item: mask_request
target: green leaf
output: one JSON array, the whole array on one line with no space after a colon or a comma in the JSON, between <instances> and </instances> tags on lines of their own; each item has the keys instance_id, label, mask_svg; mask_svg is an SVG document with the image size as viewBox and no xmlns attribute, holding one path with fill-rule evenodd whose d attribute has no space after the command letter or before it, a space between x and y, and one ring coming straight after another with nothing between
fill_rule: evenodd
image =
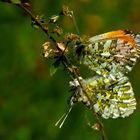
<instances>
[{"instance_id":1,"label":"green leaf","mask_svg":"<svg viewBox=\"0 0 140 140\"><path fill-rule=\"evenodd\" d=\"M21 2L21 0L12 0L10 1L14 4L20 4Z\"/></svg>"},{"instance_id":2,"label":"green leaf","mask_svg":"<svg viewBox=\"0 0 140 140\"><path fill-rule=\"evenodd\" d=\"M55 67L53 64L50 68L50 75L53 76L56 72L58 68L59 67Z\"/></svg>"},{"instance_id":3,"label":"green leaf","mask_svg":"<svg viewBox=\"0 0 140 140\"><path fill-rule=\"evenodd\" d=\"M58 69L60 64L60 60L59 59L55 61L50 68L50 75L53 76L56 72Z\"/></svg>"}]
</instances>

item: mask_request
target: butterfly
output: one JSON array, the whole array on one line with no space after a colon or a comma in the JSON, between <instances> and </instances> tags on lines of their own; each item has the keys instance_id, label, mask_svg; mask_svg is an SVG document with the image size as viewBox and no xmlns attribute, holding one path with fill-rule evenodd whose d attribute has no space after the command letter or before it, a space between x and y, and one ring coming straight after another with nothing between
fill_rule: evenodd
<instances>
[{"instance_id":1,"label":"butterfly","mask_svg":"<svg viewBox=\"0 0 140 140\"><path fill-rule=\"evenodd\" d=\"M133 113L136 108L136 98L135 100L133 89L128 77L127 78L127 73L131 71L136 63L139 57L140 53L140 34L135 34L131 31L127 30L118 30L109 32L89 38L89 43L83 47L77 46L77 50L84 52L82 53L78 53L82 55L80 62L88 67L94 74L91 78L87 79L82 79L84 78L80 77L79 78L88 96L88 98L84 93L77 79L70 82L71 90L73 93L70 99L70 108L68 112L63 116L65 116L61 124L64 122L70 111L75 103L81 102L90 109L93 110L103 118L107 119L110 118L126 117Z\"/></svg>"}]
</instances>

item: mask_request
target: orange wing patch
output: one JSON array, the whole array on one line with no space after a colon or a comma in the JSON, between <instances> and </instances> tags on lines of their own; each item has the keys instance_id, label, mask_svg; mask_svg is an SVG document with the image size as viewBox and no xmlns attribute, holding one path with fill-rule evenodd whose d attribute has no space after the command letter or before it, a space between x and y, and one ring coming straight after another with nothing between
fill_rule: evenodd
<instances>
[{"instance_id":1,"label":"orange wing patch","mask_svg":"<svg viewBox=\"0 0 140 140\"><path fill-rule=\"evenodd\" d=\"M136 64L137 58L139 58L140 52L140 35L139 35L127 30L116 30L118 31L114 31L106 33L92 37L89 39L90 43L88 47L87 45L85 48L85 52L84 63L86 66L87 64L89 68L94 71L98 74L106 77L107 76L111 74L112 75L118 75L118 73L126 74L126 73L130 72L135 64Z\"/></svg>"},{"instance_id":2,"label":"orange wing patch","mask_svg":"<svg viewBox=\"0 0 140 140\"><path fill-rule=\"evenodd\" d=\"M118 31L114 31L106 33L106 38L118 38L125 41L133 47L136 47L138 45L136 43L132 32L125 30L116 30Z\"/></svg>"}]
</instances>

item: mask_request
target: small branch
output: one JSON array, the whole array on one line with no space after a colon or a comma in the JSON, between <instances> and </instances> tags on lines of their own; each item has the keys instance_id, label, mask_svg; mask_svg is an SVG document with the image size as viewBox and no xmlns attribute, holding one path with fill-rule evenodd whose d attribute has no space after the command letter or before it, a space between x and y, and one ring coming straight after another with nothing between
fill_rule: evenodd
<instances>
[{"instance_id":1,"label":"small branch","mask_svg":"<svg viewBox=\"0 0 140 140\"><path fill-rule=\"evenodd\" d=\"M18 6L23 10L30 16L33 21L35 21L36 25L43 31L44 31L44 32L54 44L57 48L60 52L61 51L57 44L57 43L53 37L53 36L50 35L48 31L48 28L47 27L43 27L41 22L36 18L28 8L25 7L27 6L23 3L18 4L16 5Z\"/></svg>"},{"instance_id":2,"label":"small branch","mask_svg":"<svg viewBox=\"0 0 140 140\"><path fill-rule=\"evenodd\" d=\"M104 129L103 125L97 113L95 112L93 107L94 103L90 98L86 92L79 78L79 76L80 76L78 71L76 70L78 69L73 68L73 66L66 57L63 52L58 46L57 42L53 36L49 34L48 29L48 27L45 27L41 24L43 23L39 21L27 7L27 4L30 5L27 3L22 3L18 4L15 4L27 13L35 23L48 37L53 43L56 47L58 50L58 51L62 52L62 58L63 56L62 63L69 73L75 78L76 78L83 91L83 92L90 102L90 103L92 106L93 115L95 116L96 120L96 121L99 125L99 127L98 131L99 131L102 138L102 140L107 140L107 139Z\"/></svg>"}]
</instances>

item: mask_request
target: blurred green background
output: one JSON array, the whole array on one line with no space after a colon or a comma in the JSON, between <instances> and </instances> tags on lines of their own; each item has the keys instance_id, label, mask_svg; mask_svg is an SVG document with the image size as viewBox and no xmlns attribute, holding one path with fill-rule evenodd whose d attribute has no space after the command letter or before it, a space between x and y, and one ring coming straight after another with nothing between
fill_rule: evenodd
<instances>
[{"instance_id":1,"label":"blurred green background","mask_svg":"<svg viewBox=\"0 0 140 140\"><path fill-rule=\"evenodd\" d=\"M82 105L80 104L75 106L66 121L62 129L55 127L56 122L65 111L67 107L67 101L70 96L68 85L70 78L66 71L61 69L51 78L49 71L51 65L50 61L43 58L41 50L41 46L47 39L47 38L42 31L35 29L30 26L30 18L22 11L15 6L4 3L0 3L0 140L65 140L63 139L72 140L101 140L100 136L97 132L93 130L87 125L89 121L95 122L91 112ZM122 29L128 29L132 30L136 33L140 33L140 0L68 0L33 0L32 3L36 14L43 14L48 17L59 12L63 4L68 4L74 11L75 17L81 34L84 34L92 36L113 30ZM137 109L130 117L123 119L114 119L102 120L105 126L105 130L108 136L109 140L140 140L140 83L140 62L139 60L132 72L129 74L130 80L132 83L137 101L138 102ZM76 33L72 23L68 20L63 20L62 23L67 31Z\"/></svg>"}]
</instances>

